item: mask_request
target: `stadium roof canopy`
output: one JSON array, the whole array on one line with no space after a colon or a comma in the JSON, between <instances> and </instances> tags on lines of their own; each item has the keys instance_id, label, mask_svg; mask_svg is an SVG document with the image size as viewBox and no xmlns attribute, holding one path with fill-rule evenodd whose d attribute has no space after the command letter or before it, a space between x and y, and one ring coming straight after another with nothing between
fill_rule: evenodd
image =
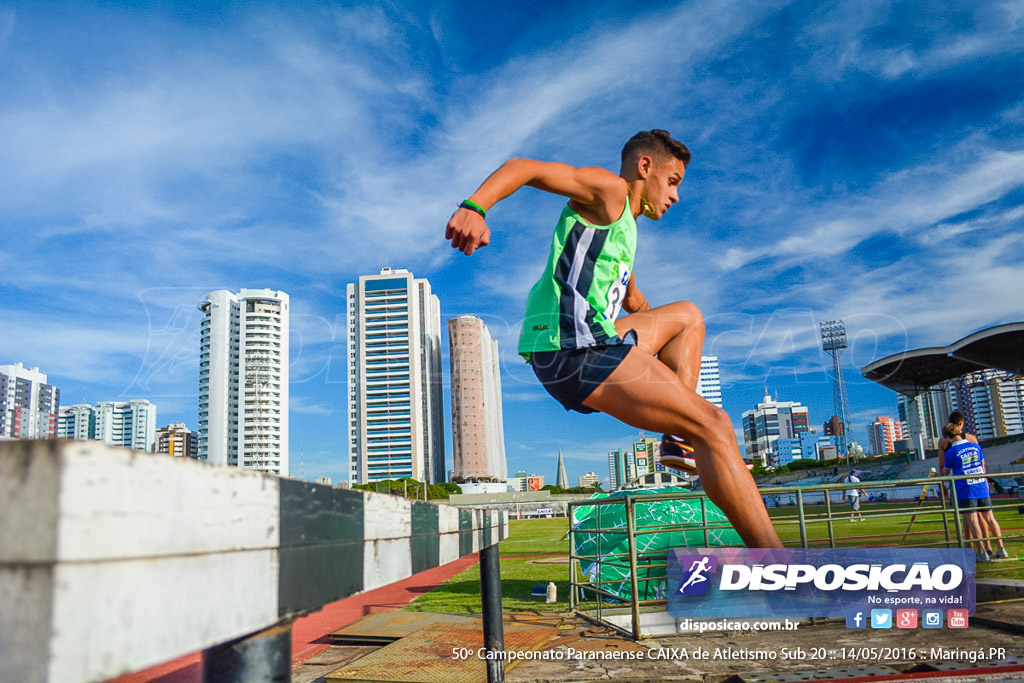
<instances>
[{"instance_id":1,"label":"stadium roof canopy","mask_svg":"<svg viewBox=\"0 0 1024 683\"><path fill-rule=\"evenodd\" d=\"M990 368L1008 371L1024 376L1024 321L996 326L971 334L945 347L934 347L909 350L880 359L862 368L861 372L864 377L911 397L926 391L932 386L972 371Z\"/></svg>"}]
</instances>

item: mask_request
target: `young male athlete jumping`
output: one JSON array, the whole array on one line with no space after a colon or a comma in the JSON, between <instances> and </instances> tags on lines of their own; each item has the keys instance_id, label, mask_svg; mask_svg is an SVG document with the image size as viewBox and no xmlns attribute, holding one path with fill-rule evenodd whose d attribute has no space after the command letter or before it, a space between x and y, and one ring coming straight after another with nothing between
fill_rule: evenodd
<instances>
[{"instance_id":1,"label":"young male athlete jumping","mask_svg":"<svg viewBox=\"0 0 1024 683\"><path fill-rule=\"evenodd\" d=\"M705 327L701 312L692 302L679 302L652 308L636 285L633 264L637 240L636 218L641 215L657 221L679 200L678 190L691 156L688 149L662 129L633 135L622 151L619 176L597 167L576 168L565 164L513 158L494 171L455 212L447 224L446 239L467 256L490 242L485 213L495 204L526 185L569 198L557 224L544 273L529 294L519 349L547 390L568 409L583 413L604 412L636 428L663 433L663 461L683 468L691 449L703 486L711 500L723 510L748 547L782 547L755 485L740 455L728 414L695 394ZM623 307L630 315L617 318Z\"/></svg>"}]
</instances>

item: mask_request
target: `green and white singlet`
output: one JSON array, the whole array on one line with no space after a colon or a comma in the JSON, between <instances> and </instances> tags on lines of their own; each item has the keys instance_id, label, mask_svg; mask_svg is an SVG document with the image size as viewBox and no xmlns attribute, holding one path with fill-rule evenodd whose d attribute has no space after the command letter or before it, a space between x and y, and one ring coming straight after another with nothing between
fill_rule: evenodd
<instances>
[{"instance_id":1,"label":"green and white singlet","mask_svg":"<svg viewBox=\"0 0 1024 683\"><path fill-rule=\"evenodd\" d=\"M529 361L532 352L577 349L615 339L614 321L620 311L632 270L637 241L637 227L627 198L621 217L610 225L602 226L591 225L567 204L562 213L554 232L551 251L543 274L528 295L523 327L517 350Z\"/></svg>"}]
</instances>

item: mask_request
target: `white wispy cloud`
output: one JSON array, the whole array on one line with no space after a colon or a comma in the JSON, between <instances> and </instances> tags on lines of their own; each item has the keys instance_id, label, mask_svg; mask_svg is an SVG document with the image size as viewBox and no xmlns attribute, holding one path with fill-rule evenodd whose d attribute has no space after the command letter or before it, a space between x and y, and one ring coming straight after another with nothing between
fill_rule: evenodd
<instances>
[{"instance_id":1,"label":"white wispy cloud","mask_svg":"<svg viewBox=\"0 0 1024 683\"><path fill-rule=\"evenodd\" d=\"M177 392L177 377L193 380L197 375L198 351L182 356L168 338L158 334L150 334L144 327L131 324L110 325L108 321L85 322L61 316L29 313L7 309L1 314L4 319L3 333L0 337L0 355L44 368L44 372L65 378L100 383L117 388L119 392L157 393L171 386ZM145 381L154 367L164 368L159 377L165 380L155 384Z\"/></svg>"},{"instance_id":2,"label":"white wispy cloud","mask_svg":"<svg viewBox=\"0 0 1024 683\"><path fill-rule=\"evenodd\" d=\"M1024 151L1008 151L978 148L974 142L961 145L960 154L943 155L943 159L921 167L904 169L880 181L874 191L858 196L841 196L830 202L797 206L791 221L798 227L781 239L754 248L744 247L729 248L718 265L724 270L732 270L765 258L807 261L844 253L874 235L892 232L912 236L941 222L994 201L1024 184Z\"/></svg>"},{"instance_id":3,"label":"white wispy cloud","mask_svg":"<svg viewBox=\"0 0 1024 683\"><path fill-rule=\"evenodd\" d=\"M289 399L289 411L296 413L318 415L330 415L335 413L334 408L313 402L309 397L295 395L290 392Z\"/></svg>"},{"instance_id":4,"label":"white wispy cloud","mask_svg":"<svg viewBox=\"0 0 1024 683\"><path fill-rule=\"evenodd\" d=\"M541 268L560 201L528 189L502 203L489 221L497 236L490 248L466 260L442 241L443 225L456 203L508 156L529 156L613 168L622 139L640 129L664 126L692 145L695 156L679 204L661 223L641 222L636 277L653 304L685 299L700 304L708 320L707 350L723 358L723 379L735 383L826 384L827 358L818 350L817 321L839 316L847 321L852 366L916 345L949 343L963 331L1024 317L1020 304L1004 293L1022 290L1024 152L1019 145L1022 104L1009 83L989 109L949 101L915 115L874 106L892 94L911 97L918 84L942 93L946 77L968 78L990 65L1019 61L1024 4L1011 2L937 8L926 17L915 3L871 1L813 7L791 3L689 2L651 12L582 12L571 40L489 45L485 68L476 63L474 36L459 32L455 6L386 5L229 9L207 24L140 9L77 6L70 21L34 7L0 8L0 145L1 283L6 305L0 353L98 391L147 392L171 405L196 389L197 301L209 290L271 285L292 294L292 381L303 387L295 412L327 416L344 380L344 283L388 261L447 284L445 312L480 312L501 344L504 388L510 405L549 400L515 352L522 301ZM877 164L865 169L856 152L879 144Z\"/></svg>"},{"instance_id":5,"label":"white wispy cloud","mask_svg":"<svg viewBox=\"0 0 1024 683\"><path fill-rule=\"evenodd\" d=\"M849 5L840 3L823 9L821 20L809 24L804 30L804 39L814 48L808 66L824 79L837 80L851 73L865 73L886 81L908 77L921 78L963 63L1015 49L1020 41L1022 11L1018 2L980 3L969 7L949 5L942 8L926 7L920 4L880 0ZM879 27L910 22L926 28L920 32L900 35L895 45L879 40Z\"/></svg>"}]
</instances>

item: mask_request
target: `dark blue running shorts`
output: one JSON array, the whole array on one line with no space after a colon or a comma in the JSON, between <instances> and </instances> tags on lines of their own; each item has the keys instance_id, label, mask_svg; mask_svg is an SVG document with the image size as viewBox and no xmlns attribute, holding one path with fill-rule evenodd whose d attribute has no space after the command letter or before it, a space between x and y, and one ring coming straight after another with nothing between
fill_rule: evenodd
<instances>
[{"instance_id":1,"label":"dark blue running shorts","mask_svg":"<svg viewBox=\"0 0 1024 683\"><path fill-rule=\"evenodd\" d=\"M961 513L980 512L988 510L992 508L991 498L987 495L985 498L971 499L962 499L958 501Z\"/></svg>"},{"instance_id":2,"label":"dark blue running shorts","mask_svg":"<svg viewBox=\"0 0 1024 683\"><path fill-rule=\"evenodd\" d=\"M598 411L583 405L583 401L610 376L637 343L635 330L631 330L622 338L610 339L598 344L577 349L535 352L531 354L531 364L536 375L548 392L568 410L574 410L584 414Z\"/></svg>"}]
</instances>

